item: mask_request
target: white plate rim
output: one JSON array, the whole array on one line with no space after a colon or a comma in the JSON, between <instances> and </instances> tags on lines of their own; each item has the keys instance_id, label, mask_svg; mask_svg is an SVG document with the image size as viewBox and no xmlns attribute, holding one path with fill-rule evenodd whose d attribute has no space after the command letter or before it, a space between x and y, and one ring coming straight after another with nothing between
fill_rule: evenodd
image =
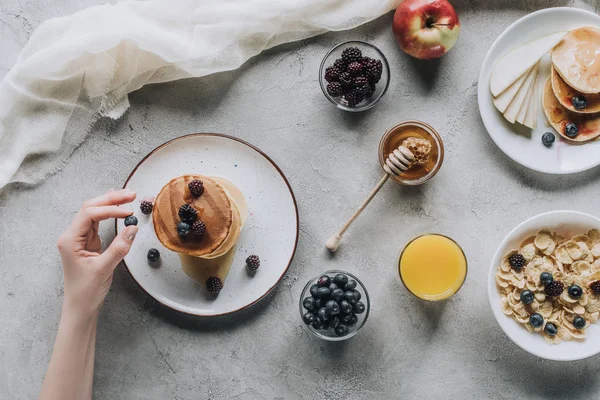
<instances>
[{"instance_id":1,"label":"white plate rim","mask_svg":"<svg viewBox=\"0 0 600 400\"><path fill-rule=\"evenodd\" d=\"M288 271L294 258L298 246L299 238L299 213L296 198L290 183L280 167L265 153L257 147L239 138L229 135L217 133L193 133L174 138L156 147L140 160L128 176L123 185L124 190L133 176L140 166L148 159L157 152L163 148L178 141L188 139L192 137L214 137L236 141L248 147L256 152L270 162L280 175L287 186L293 202L296 219L296 231L293 250L287 265L281 275L273 285L267 289L265 293L255 300L235 310L214 314L206 314L190 312L191 311L178 308L174 305L167 304L149 293L134 276L127 265L125 260L122 261L129 275L137 285L145 294L153 299L164 307L177 312L195 317L211 318L229 315L248 309L257 304L270 294L273 290L282 280ZM115 234L118 234L118 220L115 220Z\"/></svg>"},{"instance_id":2,"label":"white plate rim","mask_svg":"<svg viewBox=\"0 0 600 400\"><path fill-rule=\"evenodd\" d=\"M514 239L513 236L524 226L534 220L543 218L547 216L561 213L581 216L596 221L600 229L600 218L590 214L578 211L563 209L550 211L538 214L523 221L511 230L504 238L498 246L492 258L489 269L487 286L488 292L488 301L492 312L498 324L509 339L520 348L531 354L544 359L555 361L574 361L588 358L600 353L600 345L596 350L591 351L584 355L568 357L553 357L533 349L523 346L515 336L505 328L504 321L500 321L500 317L509 318L500 311L500 307L496 300L492 298L492 293L497 292L495 280L495 274L497 270L497 265L502 256L502 252L509 241Z\"/></svg>"},{"instance_id":3,"label":"white plate rim","mask_svg":"<svg viewBox=\"0 0 600 400\"><path fill-rule=\"evenodd\" d=\"M596 162L585 166L566 171L556 170L550 170L525 161L515 159L508 148L502 144L499 140L490 133L489 120L487 123L481 112L485 95L483 91L488 89L489 83L485 81L484 68L490 61L491 56L499 45L498 43L511 32L515 25L526 22L530 19L538 17L543 14L561 12L565 11L579 13L600 19L600 15L590 11L574 7L552 7L533 12L518 19L510 25L497 37L488 51L481 65L478 81L478 105L480 117L489 136L499 149L513 161L529 169L546 174L557 175L566 175L578 173L592 169L600 165L600 156Z\"/></svg>"}]
</instances>

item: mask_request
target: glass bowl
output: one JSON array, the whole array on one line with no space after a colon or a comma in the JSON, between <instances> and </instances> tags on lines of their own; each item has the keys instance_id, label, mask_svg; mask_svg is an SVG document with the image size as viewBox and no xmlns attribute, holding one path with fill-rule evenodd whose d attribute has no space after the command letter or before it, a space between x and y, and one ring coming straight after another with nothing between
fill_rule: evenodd
<instances>
[{"instance_id":1,"label":"glass bowl","mask_svg":"<svg viewBox=\"0 0 600 400\"><path fill-rule=\"evenodd\" d=\"M319 73L319 80L321 88L326 98L340 109L351 112L360 112L371 108L376 105L386 92L388 88L390 80L390 72L388 63L386 58L378 48L368 43L361 41L349 41L338 44L334 47L325 55L320 66ZM348 47L355 47L359 48L364 56L373 58L382 62L382 73L380 81L376 85L376 90L372 96L363 100L355 106L349 106L347 101L343 99L343 96L337 97L333 97L327 93L326 87L328 83L325 79L325 72L326 68L332 65L337 58L340 58L343 50Z\"/></svg>"},{"instance_id":2,"label":"glass bowl","mask_svg":"<svg viewBox=\"0 0 600 400\"><path fill-rule=\"evenodd\" d=\"M299 307L301 322L306 328L310 332L315 336L326 341L342 341L350 338L357 334L365 324L368 318L370 311L370 299L366 288L362 282L354 275L345 271L337 270L328 270L309 280L302 291L299 302ZM360 300L365 306L365 311L361 314L356 314L358 320L356 324L349 329L348 333L344 336L337 336L334 329L317 329L310 325L306 325L303 320L303 316L307 311L303 306L304 299L311 296L310 291L310 287L317 282L318 278L324 275L329 276L333 281L333 277L337 274L343 274L357 282L356 290L361 294Z\"/></svg>"}]
</instances>

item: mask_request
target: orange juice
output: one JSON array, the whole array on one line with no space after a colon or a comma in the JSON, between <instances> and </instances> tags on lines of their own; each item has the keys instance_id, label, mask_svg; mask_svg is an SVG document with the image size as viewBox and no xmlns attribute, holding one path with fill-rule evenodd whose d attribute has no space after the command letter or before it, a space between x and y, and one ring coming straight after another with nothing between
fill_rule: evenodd
<instances>
[{"instance_id":1,"label":"orange juice","mask_svg":"<svg viewBox=\"0 0 600 400\"><path fill-rule=\"evenodd\" d=\"M467 263L465 255L459 245L451 239L445 236L436 234L431 234L418 237L408 243L401 254L399 262L399 273L404 284L410 292L421 299L434 301L448 298L459 290L465 280L467 269Z\"/></svg>"}]
</instances>

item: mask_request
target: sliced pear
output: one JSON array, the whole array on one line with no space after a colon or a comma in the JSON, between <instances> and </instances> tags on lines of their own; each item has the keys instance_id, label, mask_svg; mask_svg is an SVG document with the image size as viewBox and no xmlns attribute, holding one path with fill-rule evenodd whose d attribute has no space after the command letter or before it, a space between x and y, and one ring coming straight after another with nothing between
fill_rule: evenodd
<instances>
[{"instance_id":1,"label":"sliced pear","mask_svg":"<svg viewBox=\"0 0 600 400\"><path fill-rule=\"evenodd\" d=\"M536 72L537 68L532 68L528 74L526 80L517 93L517 94L503 115L510 122L514 124L520 109L524 102L529 89L533 82Z\"/></svg>"},{"instance_id":2,"label":"sliced pear","mask_svg":"<svg viewBox=\"0 0 600 400\"><path fill-rule=\"evenodd\" d=\"M524 82L528 74L531 69L529 69L510 86L503 92L497 97L493 98L493 102L496 107L501 113L505 112L511 102L514 98Z\"/></svg>"},{"instance_id":3,"label":"sliced pear","mask_svg":"<svg viewBox=\"0 0 600 400\"><path fill-rule=\"evenodd\" d=\"M531 129L535 129L537 126L537 119L538 109L540 101L538 89L537 79L533 86L532 96L528 108L523 125L524 125Z\"/></svg>"},{"instance_id":4,"label":"sliced pear","mask_svg":"<svg viewBox=\"0 0 600 400\"><path fill-rule=\"evenodd\" d=\"M532 95L535 89L539 68L539 62L535 68L533 81L527 93L524 101L517 115L516 122L524 125L525 117L531 101Z\"/></svg>"},{"instance_id":5,"label":"sliced pear","mask_svg":"<svg viewBox=\"0 0 600 400\"><path fill-rule=\"evenodd\" d=\"M517 48L504 55L495 65L491 75L490 84L490 88L493 96L497 97L529 69L539 61L547 52L551 50L566 36L567 32L558 32L535 40Z\"/></svg>"}]
</instances>

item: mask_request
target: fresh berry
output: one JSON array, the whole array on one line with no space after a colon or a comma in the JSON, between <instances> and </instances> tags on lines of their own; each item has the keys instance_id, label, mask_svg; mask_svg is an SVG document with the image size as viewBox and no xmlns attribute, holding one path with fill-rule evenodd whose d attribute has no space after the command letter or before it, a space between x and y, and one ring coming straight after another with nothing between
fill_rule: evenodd
<instances>
[{"instance_id":1,"label":"fresh berry","mask_svg":"<svg viewBox=\"0 0 600 400\"><path fill-rule=\"evenodd\" d=\"M547 296L554 297L561 295L564 289L564 284L560 281L554 281L549 284L545 286L544 291Z\"/></svg>"},{"instance_id":2,"label":"fresh berry","mask_svg":"<svg viewBox=\"0 0 600 400\"><path fill-rule=\"evenodd\" d=\"M324 326L324 321L320 319L317 315L317 317L315 317L315 320L312 325L314 329L322 329Z\"/></svg>"},{"instance_id":3,"label":"fresh berry","mask_svg":"<svg viewBox=\"0 0 600 400\"><path fill-rule=\"evenodd\" d=\"M206 226L204 222L200 220L196 220L191 226L191 230L193 234L197 237L201 237L205 234L206 230Z\"/></svg>"},{"instance_id":4,"label":"fresh berry","mask_svg":"<svg viewBox=\"0 0 600 400\"><path fill-rule=\"evenodd\" d=\"M337 336L344 336L348 334L349 328L347 324L341 323L335 328L335 332Z\"/></svg>"},{"instance_id":5,"label":"fresh berry","mask_svg":"<svg viewBox=\"0 0 600 400\"><path fill-rule=\"evenodd\" d=\"M586 321L583 317L577 316L575 316L573 320L573 326L577 329L583 329L586 325Z\"/></svg>"},{"instance_id":6,"label":"fresh berry","mask_svg":"<svg viewBox=\"0 0 600 400\"><path fill-rule=\"evenodd\" d=\"M578 127L572 122L568 122L565 126L564 131L565 135L570 138L576 138L579 132Z\"/></svg>"},{"instance_id":7,"label":"fresh berry","mask_svg":"<svg viewBox=\"0 0 600 400\"><path fill-rule=\"evenodd\" d=\"M347 72L354 76L358 76L362 73L363 67L363 65L359 62L352 62L348 65L347 70Z\"/></svg>"},{"instance_id":8,"label":"fresh berry","mask_svg":"<svg viewBox=\"0 0 600 400\"><path fill-rule=\"evenodd\" d=\"M340 302L343 298L344 292L342 289L339 288L332 290L330 296L332 300Z\"/></svg>"},{"instance_id":9,"label":"fresh berry","mask_svg":"<svg viewBox=\"0 0 600 400\"><path fill-rule=\"evenodd\" d=\"M542 315L538 313L533 313L535 314L531 314L530 317L529 321L531 326L535 328L538 328L542 326L544 321L543 317Z\"/></svg>"},{"instance_id":10,"label":"fresh berry","mask_svg":"<svg viewBox=\"0 0 600 400\"><path fill-rule=\"evenodd\" d=\"M549 132L545 132L542 136L541 138L543 145L547 147L551 147L555 140L555 136L553 133Z\"/></svg>"},{"instance_id":11,"label":"fresh berry","mask_svg":"<svg viewBox=\"0 0 600 400\"><path fill-rule=\"evenodd\" d=\"M353 306L353 310L355 314L362 314L365 310L365 306L363 302L357 301Z\"/></svg>"},{"instance_id":12,"label":"fresh berry","mask_svg":"<svg viewBox=\"0 0 600 400\"><path fill-rule=\"evenodd\" d=\"M329 288L331 292L332 292L337 289L339 288L337 284L333 282L332 282L329 284Z\"/></svg>"},{"instance_id":13,"label":"fresh berry","mask_svg":"<svg viewBox=\"0 0 600 400\"><path fill-rule=\"evenodd\" d=\"M319 309L317 313L318 316L321 320L325 321L329 320L329 315L330 317L329 311L324 307L323 307Z\"/></svg>"},{"instance_id":14,"label":"fresh berry","mask_svg":"<svg viewBox=\"0 0 600 400\"><path fill-rule=\"evenodd\" d=\"M353 311L353 306L349 302L345 300L341 300L339 303L340 309L342 313L347 314L351 314Z\"/></svg>"},{"instance_id":15,"label":"fresh berry","mask_svg":"<svg viewBox=\"0 0 600 400\"><path fill-rule=\"evenodd\" d=\"M303 303L303 307L308 310L310 311L315 309L315 299L312 297L308 297L304 299Z\"/></svg>"},{"instance_id":16,"label":"fresh berry","mask_svg":"<svg viewBox=\"0 0 600 400\"><path fill-rule=\"evenodd\" d=\"M528 290L525 290L521 292L520 297L521 302L527 305L533 303L534 299L534 295L532 291Z\"/></svg>"},{"instance_id":17,"label":"fresh berry","mask_svg":"<svg viewBox=\"0 0 600 400\"><path fill-rule=\"evenodd\" d=\"M370 58L368 59L363 59L363 66L366 77L373 83L377 83L381 79L382 71L382 62L379 60L375 60Z\"/></svg>"},{"instance_id":18,"label":"fresh berry","mask_svg":"<svg viewBox=\"0 0 600 400\"><path fill-rule=\"evenodd\" d=\"M370 86L369 82L366 77L359 76L354 79L355 90L359 93L363 95L365 95L370 88Z\"/></svg>"},{"instance_id":19,"label":"fresh berry","mask_svg":"<svg viewBox=\"0 0 600 400\"><path fill-rule=\"evenodd\" d=\"M315 303L315 310L317 310L323 307L325 307L325 305L328 300L327 298L316 298Z\"/></svg>"},{"instance_id":20,"label":"fresh berry","mask_svg":"<svg viewBox=\"0 0 600 400\"><path fill-rule=\"evenodd\" d=\"M345 286L348 282L348 278L346 275L342 274L336 274L333 279L333 282L337 284L339 288L344 288Z\"/></svg>"},{"instance_id":21,"label":"fresh berry","mask_svg":"<svg viewBox=\"0 0 600 400\"><path fill-rule=\"evenodd\" d=\"M320 298L325 298L330 296L330 291L328 287L320 287L317 292L317 297Z\"/></svg>"},{"instance_id":22,"label":"fresh berry","mask_svg":"<svg viewBox=\"0 0 600 400\"><path fill-rule=\"evenodd\" d=\"M360 61L362 58L362 52L356 47L350 47L343 50L341 58L347 64L349 64L356 61Z\"/></svg>"},{"instance_id":23,"label":"fresh berry","mask_svg":"<svg viewBox=\"0 0 600 400\"><path fill-rule=\"evenodd\" d=\"M351 317L349 321L348 320L348 325L351 327L355 325L358 321L358 317L355 315L351 315Z\"/></svg>"},{"instance_id":24,"label":"fresh berry","mask_svg":"<svg viewBox=\"0 0 600 400\"><path fill-rule=\"evenodd\" d=\"M217 294L221 291L223 287L223 283L219 277L209 277L206 282L206 287L209 293L213 294Z\"/></svg>"},{"instance_id":25,"label":"fresh berry","mask_svg":"<svg viewBox=\"0 0 600 400\"><path fill-rule=\"evenodd\" d=\"M327 85L326 89L328 94L333 97L338 97L342 95L342 85L338 82L332 82Z\"/></svg>"},{"instance_id":26,"label":"fresh berry","mask_svg":"<svg viewBox=\"0 0 600 400\"><path fill-rule=\"evenodd\" d=\"M325 73L325 79L329 82L337 82L339 79L341 72L337 67L334 66L330 66L326 68Z\"/></svg>"},{"instance_id":27,"label":"fresh berry","mask_svg":"<svg viewBox=\"0 0 600 400\"><path fill-rule=\"evenodd\" d=\"M152 213L153 208L153 204L151 201L147 200L143 200L140 205L140 209L141 211L144 215L148 215Z\"/></svg>"},{"instance_id":28,"label":"fresh berry","mask_svg":"<svg viewBox=\"0 0 600 400\"><path fill-rule=\"evenodd\" d=\"M194 222L197 218L197 212L188 202L180 207L179 212L178 210L178 215L181 220L181 221L190 223Z\"/></svg>"},{"instance_id":29,"label":"fresh berry","mask_svg":"<svg viewBox=\"0 0 600 400\"><path fill-rule=\"evenodd\" d=\"M349 303L353 304L357 302L358 300L358 296L353 292L355 291L346 291L344 294L344 299L348 301Z\"/></svg>"},{"instance_id":30,"label":"fresh berry","mask_svg":"<svg viewBox=\"0 0 600 400\"><path fill-rule=\"evenodd\" d=\"M317 286L322 287L329 287L331 280L329 276L325 275L323 275L317 279Z\"/></svg>"},{"instance_id":31,"label":"fresh berry","mask_svg":"<svg viewBox=\"0 0 600 400\"><path fill-rule=\"evenodd\" d=\"M346 72L345 72L341 74L340 73L339 82L342 86L343 87L349 87L352 85L353 81L352 75L350 73Z\"/></svg>"},{"instance_id":32,"label":"fresh berry","mask_svg":"<svg viewBox=\"0 0 600 400\"><path fill-rule=\"evenodd\" d=\"M180 237L184 238L188 236L190 232L190 226L188 223L184 222L179 222L177 226L177 231Z\"/></svg>"},{"instance_id":33,"label":"fresh berry","mask_svg":"<svg viewBox=\"0 0 600 400\"><path fill-rule=\"evenodd\" d=\"M599 295L600 295L600 281L595 281L590 284L590 288L593 292L594 294Z\"/></svg>"},{"instance_id":34,"label":"fresh berry","mask_svg":"<svg viewBox=\"0 0 600 400\"><path fill-rule=\"evenodd\" d=\"M558 330L555 324L551 323L547 323L545 327L544 328L544 332L550 336L554 336L557 334Z\"/></svg>"},{"instance_id":35,"label":"fresh berry","mask_svg":"<svg viewBox=\"0 0 600 400\"><path fill-rule=\"evenodd\" d=\"M348 280L348 281L344 286L344 290L352 290L356 288L357 286L357 282L354 280Z\"/></svg>"},{"instance_id":36,"label":"fresh berry","mask_svg":"<svg viewBox=\"0 0 600 400\"><path fill-rule=\"evenodd\" d=\"M246 260L246 264L248 269L253 272L257 270L259 268L260 264L260 260L258 256L256 255L250 255Z\"/></svg>"},{"instance_id":37,"label":"fresh berry","mask_svg":"<svg viewBox=\"0 0 600 400\"><path fill-rule=\"evenodd\" d=\"M362 297L361 293L355 289L350 290L353 292L355 296L357 301L361 299Z\"/></svg>"},{"instance_id":38,"label":"fresh berry","mask_svg":"<svg viewBox=\"0 0 600 400\"><path fill-rule=\"evenodd\" d=\"M329 315L334 316L334 315L338 315L340 313L340 309L339 305L336 301L332 300L329 300L326 304L326 306L325 306L328 311Z\"/></svg>"},{"instance_id":39,"label":"fresh berry","mask_svg":"<svg viewBox=\"0 0 600 400\"><path fill-rule=\"evenodd\" d=\"M543 272L540 276L540 281L543 285L547 285L551 283L553 281L553 277L551 273L547 272Z\"/></svg>"},{"instance_id":40,"label":"fresh berry","mask_svg":"<svg viewBox=\"0 0 600 400\"><path fill-rule=\"evenodd\" d=\"M583 291L581 287L577 285L572 285L568 287L568 292L569 296L573 299L578 299L582 297Z\"/></svg>"},{"instance_id":41,"label":"fresh berry","mask_svg":"<svg viewBox=\"0 0 600 400\"><path fill-rule=\"evenodd\" d=\"M303 315L303 320L305 324L310 325L314 323L316 318L315 315L309 312L308 312Z\"/></svg>"},{"instance_id":42,"label":"fresh berry","mask_svg":"<svg viewBox=\"0 0 600 400\"><path fill-rule=\"evenodd\" d=\"M346 314L342 314L341 321L342 319L342 322L348 323L352 318L355 314L353 312Z\"/></svg>"},{"instance_id":43,"label":"fresh berry","mask_svg":"<svg viewBox=\"0 0 600 400\"><path fill-rule=\"evenodd\" d=\"M348 93L344 94L344 98L348 104L348 106L353 107L360 103L364 98L364 95L353 90Z\"/></svg>"},{"instance_id":44,"label":"fresh berry","mask_svg":"<svg viewBox=\"0 0 600 400\"><path fill-rule=\"evenodd\" d=\"M124 220L124 224L125 226L136 225L138 224L138 219L134 216L133 215L126 217Z\"/></svg>"},{"instance_id":45,"label":"fresh berry","mask_svg":"<svg viewBox=\"0 0 600 400\"><path fill-rule=\"evenodd\" d=\"M339 317L337 316L333 316L335 317L331 317L328 324L329 328L333 329L337 328L337 327L340 323L341 322Z\"/></svg>"},{"instance_id":46,"label":"fresh berry","mask_svg":"<svg viewBox=\"0 0 600 400\"><path fill-rule=\"evenodd\" d=\"M585 96L581 95L577 95L572 98L572 103L574 108L578 110L584 109L587 105L587 100Z\"/></svg>"},{"instance_id":47,"label":"fresh berry","mask_svg":"<svg viewBox=\"0 0 600 400\"><path fill-rule=\"evenodd\" d=\"M377 87L373 84L370 84L367 91L366 90L365 96L368 98L372 97L374 95L376 88Z\"/></svg>"},{"instance_id":48,"label":"fresh berry","mask_svg":"<svg viewBox=\"0 0 600 400\"><path fill-rule=\"evenodd\" d=\"M341 71L345 71L346 67L346 64L343 59L339 58L334 61L333 66L337 68L337 69Z\"/></svg>"},{"instance_id":49,"label":"fresh berry","mask_svg":"<svg viewBox=\"0 0 600 400\"><path fill-rule=\"evenodd\" d=\"M149 249L147 255L147 259L151 262L156 262L159 260L160 256L160 254L158 250L154 248L150 248L152 249Z\"/></svg>"},{"instance_id":50,"label":"fresh berry","mask_svg":"<svg viewBox=\"0 0 600 400\"><path fill-rule=\"evenodd\" d=\"M316 284L312 284L310 288L310 292L311 296L315 297L316 299L317 295L317 292L319 288Z\"/></svg>"},{"instance_id":51,"label":"fresh berry","mask_svg":"<svg viewBox=\"0 0 600 400\"><path fill-rule=\"evenodd\" d=\"M199 197L203 194L204 190L204 186L202 181L196 179L188 183L188 187L193 197Z\"/></svg>"},{"instance_id":52,"label":"fresh berry","mask_svg":"<svg viewBox=\"0 0 600 400\"><path fill-rule=\"evenodd\" d=\"M510 265L514 270L519 271L524 267L526 261L522 254L518 254L520 253L516 253L512 255L511 255L508 260Z\"/></svg>"}]
</instances>

